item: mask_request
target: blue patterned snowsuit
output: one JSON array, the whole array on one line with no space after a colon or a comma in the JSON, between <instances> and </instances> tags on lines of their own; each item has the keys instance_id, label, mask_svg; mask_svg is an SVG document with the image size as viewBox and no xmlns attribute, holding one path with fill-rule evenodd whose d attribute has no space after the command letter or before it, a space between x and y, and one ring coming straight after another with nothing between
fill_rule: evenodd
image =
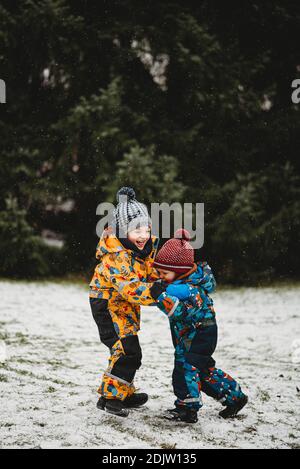
<instances>
[{"instance_id":1,"label":"blue patterned snowsuit","mask_svg":"<svg viewBox=\"0 0 300 469\"><path fill-rule=\"evenodd\" d=\"M217 327L212 299L207 295L215 289L216 283L210 268L207 263L203 262L195 266L188 275L177 280L167 287L167 291L161 294L158 300L158 306L169 318L173 342L175 349L175 362L172 380L174 392L177 398L175 406L185 405L199 410L202 406L201 391L221 402L225 406L230 405L244 396L238 383L230 376L221 370L215 367L215 362L212 356L217 344Z\"/></svg>"}]
</instances>

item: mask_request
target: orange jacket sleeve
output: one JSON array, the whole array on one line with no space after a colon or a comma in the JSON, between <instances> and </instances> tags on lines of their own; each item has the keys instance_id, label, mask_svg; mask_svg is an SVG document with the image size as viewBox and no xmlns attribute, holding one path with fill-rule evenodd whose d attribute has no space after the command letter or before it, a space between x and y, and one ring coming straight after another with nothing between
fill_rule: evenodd
<instances>
[{"instance_id":1,"label":"orange jacket sleeve","mask_svg":"<svg viewBox=\"0 0 300 469\"><path fill-rule=\"evenodd\" d=\"M156 304L156 303L150 292L151 283L142 282L137 273L133 270L128 253L125 251L120 251L120 252L104 256L101 267L100 266L101 272L108 281L110 281L115 290L117 290L120 295L130 303L138 304L147 306Z\"/></svg>"}]
</instances>

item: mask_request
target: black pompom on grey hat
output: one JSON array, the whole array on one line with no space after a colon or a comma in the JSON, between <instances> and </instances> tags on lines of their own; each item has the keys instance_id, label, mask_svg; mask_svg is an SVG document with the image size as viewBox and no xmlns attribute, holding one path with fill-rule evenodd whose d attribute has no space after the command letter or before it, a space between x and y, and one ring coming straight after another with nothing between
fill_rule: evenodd
<instances>
[{"instance_id":1,"label":"black pompom on grey hat","mask_svg":"<svg viewBox=\"0 0 300 469\"><path fill-rule=\"evenodd\" d=\"M151 219L149 215L147 207L144 204L137 201L134 189L130 187L122 187L116 194L118 204L117 205L113 212L112 226L119 237L127 237L128 232L132 231L140 226L146 226L151 225Z\"/></svg>"}]
</instances>

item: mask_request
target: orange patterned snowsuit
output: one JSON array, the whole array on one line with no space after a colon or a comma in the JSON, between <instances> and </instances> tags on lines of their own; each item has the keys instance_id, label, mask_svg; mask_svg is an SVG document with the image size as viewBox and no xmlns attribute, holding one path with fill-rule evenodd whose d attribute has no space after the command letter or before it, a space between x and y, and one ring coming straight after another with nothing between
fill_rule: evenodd
<instances>
[{"instance_id":1,"label":"orange patterned snowsuit","mask_svg":"<svg viewBox=\"0 0 300 469\"><path fill-rule=\"evenodd\" d=\"M111 355L109 361L109 365L103 376L102 382L97 392L107 398L116 398L122 400L134 393L135 389L133 383L135 373L141 364L141 351L137 335L140 328L140 305L151 305L156 304L150 293L150 288L158 276L152 265L159 241L156 237L152 237L153 248L149 255L144 260L134 251L126 249L115 235L106 230L103 234L97 247L96 258L101 261L96 267L90 286L90 299L93 315L98 326L101 341L109 347Z\"/></svg>"}]
</instances>

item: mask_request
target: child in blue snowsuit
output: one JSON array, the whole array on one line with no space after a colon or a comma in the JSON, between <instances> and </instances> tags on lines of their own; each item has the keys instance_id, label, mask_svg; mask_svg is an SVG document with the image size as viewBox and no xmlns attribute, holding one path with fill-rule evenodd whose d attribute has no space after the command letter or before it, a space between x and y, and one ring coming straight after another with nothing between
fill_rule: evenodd
<instances>
[{"instance_id":1,"label":"child in blue snowsuit","mask_svg":"<svg viewBox=\"0 0 300 469\"><path fill-rule=\"evenodd\" d=\"M194 251L188 240L190 239L189 234L186 230L177 230L174 238L166 242L155 257L154 266L160 274L161 282L156 282L152 288L152 296L156 297L159 307L169 318L173 342L175 349L175 360L172 380L174 392L177 398L175 402L175 409L171 409L167 418L193 423L197 422L197 412L202 406L201 391L221 402L225 408L219 414L224 418L233 417L246 405L248 398L242 391L240 386L233 378L223 371L215 367L215 362L212 356L217 344L217 327L213 302L208 294L214 291L216 284L212 271L206 262L194 264Z\"/></svg>"}]
</instances>

